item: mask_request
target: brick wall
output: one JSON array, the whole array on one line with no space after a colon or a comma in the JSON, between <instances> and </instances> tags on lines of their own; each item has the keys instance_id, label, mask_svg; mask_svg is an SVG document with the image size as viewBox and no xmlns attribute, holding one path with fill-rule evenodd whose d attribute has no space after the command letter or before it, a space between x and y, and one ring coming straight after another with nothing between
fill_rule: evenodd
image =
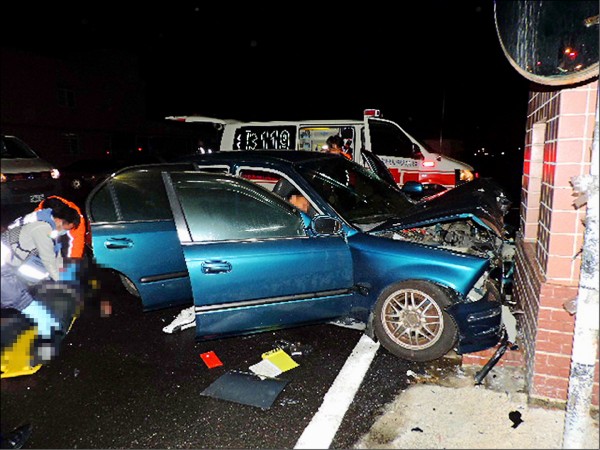
<instances>
[{"instance_id":1,"label":"brick wall","mask_svg":"<svg viewBox=\"0 0 600 450\"><path fill-rule=\"evenodd\" d=\"M517 303L519 336L519 351L507 352L497 365L524 364L528 394L533 398L565 402L568 391L573 335L576 317L566 312L563 306L566 301L577 297L584 235L585 207L577 209L572 205L575 198L570 181L572 177L589 174L598 87L598 81L573 88L542 92L531 91L529 98L520 211L520 226L517 244L514 296ZM494 354L492 350L463 356L463 364L483 364ZM599 397L597 361L592 404L598 408Z\"/></svg>"}]
</instances>

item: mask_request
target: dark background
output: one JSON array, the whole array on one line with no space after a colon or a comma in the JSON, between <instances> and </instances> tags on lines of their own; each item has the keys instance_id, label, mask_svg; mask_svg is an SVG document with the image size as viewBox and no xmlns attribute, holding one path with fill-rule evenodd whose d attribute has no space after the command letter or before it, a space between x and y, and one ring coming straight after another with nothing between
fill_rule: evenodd
<instances>
[{"instance_id":1,"label":"dark background","mask_svg":"<svg viewBox=\"0 0 600 450\"><path fill-rule=\"evenodd\" d=\"M4 25L0 29L2 45L62 57L99 49L125 51L137 62L144 83L148 117L157 120L169 115L194 114L243 120L360 119L365 108L380 108L384 117L397 122L417 138L441 142L454 139L465 149L458 159L474 164L483 175L513 178L506 187L517 193L520 186L529 82L516 72L505 57L496 34L493 1L422 1L414 2L363 2L358 4L313 2L269 2L215 3L203 1L149 2L12 2L1 7ZM473 154L482 147L491 154L486 160Z\"/></svg>"}]
</instances>

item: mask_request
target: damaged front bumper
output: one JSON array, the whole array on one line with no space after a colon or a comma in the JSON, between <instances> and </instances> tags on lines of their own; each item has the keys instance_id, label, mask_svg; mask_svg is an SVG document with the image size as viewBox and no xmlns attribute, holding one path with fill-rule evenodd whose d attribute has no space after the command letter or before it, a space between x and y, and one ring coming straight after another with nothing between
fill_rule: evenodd
<instances>
[{"instance_id":1,"label":"damaged front bumper","mask_svg":"<svg viewBox=\"0 0 600 450\"><path fill-rule=\"evenodd\" d=\"M448 308L448 312L452 315L458 325L459 333L459 340L456 352L461 354L481 351L495 346L502 341L506 334L508 341L513 343L516 339L516 320L508 307L502 304L498 289L488 289L483 298L474 302L457 303Z\"/></svg>"}]
</instances>

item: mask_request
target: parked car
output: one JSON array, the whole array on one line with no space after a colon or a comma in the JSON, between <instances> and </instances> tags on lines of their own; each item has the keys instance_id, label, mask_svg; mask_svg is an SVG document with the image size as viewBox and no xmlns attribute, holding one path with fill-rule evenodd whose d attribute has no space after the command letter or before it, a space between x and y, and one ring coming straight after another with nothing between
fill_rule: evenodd
<instances>
[{"instance_id":1,"label":"parked car","mask_svg":"<svg viewBox=\"0 0 600 450\"><path fill-rule=\"evenodd\" d=\"M131 167L110 176L93 190L85 204L91 226L92 250L97 263L120 274L129 291L140 298L145 310L194 301L197 339L203 340L339 319L350 319L368 324L366 330L390 352L407 360L422 361L437 359L453 349L462 354L495 346L504 332L502 320L505 267L510 263L509 239L503 233L502 219L507 206L500 190L490 180L476 180L417 203L361 165L336 155L298 151L243 151L199 155L181 163ZM305 214L286 200L291 191L306 196L311 209Z\"/></svg>"},{"instance_id":2,"label":"parked car","mask_svg":"<svg viewBox=\"0 0 600 450\"><path fill-rule=\"evenodd\" d=\"M1 171L0 176L2 220L3 224L8 223L24 213L32 211L40 201L50 195L61 195L60 173L56 167L38 156L34 150L18 137L9 135L2 135L0 144L1 160Z\"/></svg>"}]
</instances>

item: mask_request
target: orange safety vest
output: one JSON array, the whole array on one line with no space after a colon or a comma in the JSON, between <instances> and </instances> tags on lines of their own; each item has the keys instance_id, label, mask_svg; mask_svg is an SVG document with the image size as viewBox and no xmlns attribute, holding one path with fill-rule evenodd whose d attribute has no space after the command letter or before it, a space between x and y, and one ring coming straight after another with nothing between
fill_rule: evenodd
<instances>
[{"instance_id":1,"label":"orange safety vest","mask_svg":"<svg viewBox=\"0 0 600 450\"><path fill-rule=\"evenodd\" d=\"M69 242L67 250L67 257L74 258L82 258L84 254L85 242L85 236L87 227L85 219L81 212L80 208L75 203L58 196L51 196L47 198L56 198L74 209L79 213L81 220L78 227L68 231ZM35 210L36 211L43 209L42 205L43 201L39 203Z\"/></svg>"}]
</instances>

